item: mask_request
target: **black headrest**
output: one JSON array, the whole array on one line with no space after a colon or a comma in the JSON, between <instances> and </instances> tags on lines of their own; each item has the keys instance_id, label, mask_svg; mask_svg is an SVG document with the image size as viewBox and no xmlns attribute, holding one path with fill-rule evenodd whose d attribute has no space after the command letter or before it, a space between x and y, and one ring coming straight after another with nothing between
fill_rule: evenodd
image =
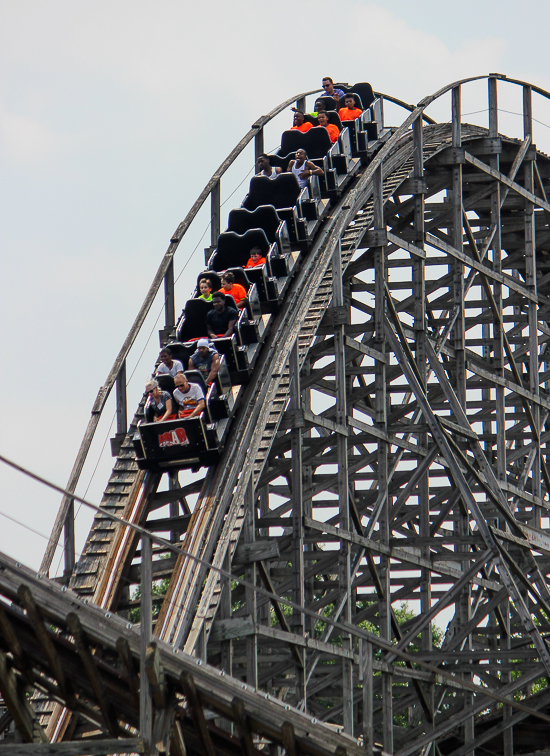
<instances>
[{"instance_id":1,"label":"black headrest","mask_svg":"<svg viewBox=\"0 0 550 756\"><path fill-rule=\"evenodd\" d=\"M199 286L200 284L200 280L204 278L208 279L211 283L212 287L212 292L217 291L221 286L221 282L220 278L215 271L210 270L206 270L199 275L197 279L197 291L200 295L200 290Z\"/></svg>"},{"instance_id":2,"label":"black headrest","mask_svg":"<svg viewBox=\"0 0 550 756\"><path fill-rule=\"evenodd\" d=\"M301 191L296 177L290 173L281 173L274 179L256 176L251 179L249 192L242 204L246 209L253 210L262 205L273 205L276 209L293 207ZM301 136L306 136L297 131L293 131L292 134L298 134Z\"/></svg>"},{"instance_id":3,"label":"black headrest","mask_svg":"<svg viewBox=\"0 0 550 756\"><path fill-rule=\"evenodd\" d=\"M366 82L361 82L352 86L351 89L352 92L357 94L361 98L363 110L367 108L376 100L371 84Z\"/></svg>"},{"instance_id":4,"label":"black headrest","mask_svg":"<svg viewBox=\"0 0 550 756\"><path fill-rule=\"evenodd\" d=\"M205 398L208 391L208 387L204 378L203 374L198 370L185 370L184 374L189 382L190 383L194 383L200 386L203 391Z\"/></svg>"},{"instance_id":5,"label":"black headrest","mask_svg":"<svg viewBox=\"0 0 550 756\"><path fill-rule=\"evenodd\" d=\"M342 124L341 120L337 112L335 111L329 111L327 114L328 119L329 123L336 125L339 129L341 131L343 127Z\"/></svg>"},{"instance_id":6,"label":"black headrest","mask_svg":"<svg viewBox=\"0 0 550 756\"><path fill-rule=\"evenodd\" d=\"M225 272L231 272L234 277L234 282L241 285L247 292L251 284L243 267L234 266L236 267L227 268Z\"/></svg>"},{"instance_id":7,"label":"black headrest","mask_svg":"<svg viewBox=\"0 0 550 756\"><path fill-rule=\"evenodd\" d=\"M174 389L174 377L169 374L160 374L155 377L158 383L161 390L166 391L172 393Z\"/></svg>"},{"instance_id":8,"label":"black headrest","mask_svg":"<svg viewBox=\"0 0 550 756\"><path fill-rule=\"evenodd\" d=\"M312 128L308 132L304 133L297 131L287 131L283 132L281 140L281 148L278 154L284 156L301 148L305 150L309 159L315 159L324 157L332 147L332 142L326 129Z\"/></svg>"},{"instance_id":9,"label":"black headrest","mask_svg":"<svg viewBox=\"0 0 550 756\"><path fill-rule=\"evenodd\" d=\"M239 235L234 232L230 231L220 234L218 241L218 247L212 259L212 266L215 271L222 271L232 268L239 267L244 268L250 257L250 250L255 246L259 246L265 256L269 250L270 244L263 229L256 228L247 230L243 235ZM267 179L271 184L276 181Z\"/></svg>"},{"instance_id":10,"label":"black headrest","mask_svg":"<svg viewBox=\"0 0 550 756\"><path fill-rule=\"evenodd\" d=\"M179 340L184 342L194 338L207 337L206 320L206 315L212 308L211 302L207 302L198 298L187 300L184 311L185 319L183 324L177 335Z\"/></svg>"},{"instance_id":11,"label":"black headrest","mask_svg":"<svg viewBox=\"0 0 550 756\"><path fill-rule=\"evenodd\" d=\"M188 363L190 356L194 352L196 348L195 344L190 346L185 344L181 342L170 342L167 346L171 350L173 358L181 361L185 371L185 369Z\"/></svg>"},{"instance_id":12,"label":"black headrest","mask_svg":"<svg viewBox=\"0 0 550 756\"><path fill-rule=\"evenodd\" d=\"M238 310L236 302L233 296L229 294L225 294L225 306L228 308L232 308Z\"/></svg>"},{"instance_id":13,"label":"black headrest","mask_svg":"<svg viewBox=\"0 0 550 756\"><path fill-rule=\"evenodd\" d=\"M333 97L329 96L321 96L316 98L315 102L321 101L325 104L325 108L327 111L332 110L337 110L338 105L337 105L336 101Z\"/></svg>"},{"instance_id":14,"label":"black headrest","mask_svg":"<svg viewBox=\"0 0 550 756\"><path fill-rule=\"evenodd\" d=\"M249 229L259 228L263 229L269 242L272 243L276 241L276 232L281 222L276 210L272 205L262 205L251 211L242 208L234 209L229 213L228 226L228 230L242 235Z\"/></svg>"},{"instance_id":15,"label":"black headrest","mask_svg":"<svg viewBox=\"0 0 550 756\"><path fill-rule=\"evenodd\" d=\"M363 106L361 98L358 94L352 91L346 93L345 97L354 97L355 105L357 108L364 109ZM340 103L340 108L345 107L345 98L342 101L342 97Z\"/></svg>"}]
</instances>

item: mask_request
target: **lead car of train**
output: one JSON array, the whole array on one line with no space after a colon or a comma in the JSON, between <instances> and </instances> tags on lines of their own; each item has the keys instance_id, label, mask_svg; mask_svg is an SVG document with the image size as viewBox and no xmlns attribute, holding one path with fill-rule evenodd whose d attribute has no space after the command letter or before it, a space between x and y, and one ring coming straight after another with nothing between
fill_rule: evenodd
<instances>
[{"instance_id":1,"label":"lead car of train","mask_svg":"<svg viewBox=\"0 0 550 756\"><path fill-rule=\"evenodd\" d=\"M242 385L250 379L273 317L282 305L287 289L300 264L300 259L312 246L332 202L341 195L362 165L367 163L390 133L383 125L382 102L374 96L370 83L359 83L352 86L336 84L347 93L353 93L356 105L363 110L362 116L353 121L340 121L335 100L331 97L323 97L329 119L340 131L338 139L333 145L326 128L313 128L306 132L291 130L283 132L279 151L270 157L270 164L283 170L274 180L261 175L251 178L249 190L240 207L229 212L228 229L219 235L216 247L209 258L207 269L199 275L193 297L187 301L176 328L176 340L168 344L173 356L187 366L199 338L207 336L206 315L213 305L199 298L199 279L210 278L213 292L221 289L221 273L230 271L247 292L247 305L240 313L232 337L212 339L211 344L220 354L220 369L212 386L208 386L199 370L185 371L188 380L199 384L205 396L205 408L199 417L140 424L133 440L139 468L160 472L172 469L191 468L195 470L215 463L223 450ZM311 176L306 187L300 188L296 176L285 171L299 148L305 149L309 160L322 169L324 174ZM262 266L244 269L253 246L260 247L267 262ZM170 392L174 390L173 377L159 374L157 379L161 388ZM226 306L236 307L233 297L226 295ZM306 114L306 120L317 126L316 119Z\"/></svg>"}]
</instances>

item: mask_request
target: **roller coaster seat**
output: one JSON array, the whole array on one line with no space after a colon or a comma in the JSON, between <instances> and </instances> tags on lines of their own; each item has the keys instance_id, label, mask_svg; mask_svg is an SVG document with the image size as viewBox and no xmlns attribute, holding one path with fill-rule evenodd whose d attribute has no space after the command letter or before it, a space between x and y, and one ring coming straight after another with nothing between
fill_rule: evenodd
<instances>
[{"instance_id":1,"label":"roller coaster seat","mask_svg":"<svg viewBox=\"0 0 550 756\"><path fill-rule=\"evenodd\" d=\"M376 98L373 91L371 84L366 82L359 82L350 87L351 92L358 95L361 98L362 104L363 109L369 108Z\"/></svg>"},{"instance_id":2,"label":"roller coaster seat","mask_svg":"<svg viewBox=\"0 0 550 756\"><path fill-rule=\"evenodd\" d=\"M295 153L299 149L304 149L310 159L315 159L324 157L332 147L332 142L328 133L325 129L312 129L305 133L296 130L283 132L281 140L281 147L278 154L282 156L291 152ZM285 174L290 176L291 174Z\"/></svg>"},{"instance_id":3,"label":"roller coaster seat","mask_svg":"<svg viewBox=\"0 0 550 756\"><path fill-rule=\"evenodd\" d=\"M339 129L341 132L343 127L342 122L337 112L335 111L329 111L327 114L329 123L336 125Z\"/></svg>"},{"instance_id":4,"label":"roller coaster seat","mask_svg":"<svg viewBox=\"0 0 550 756\"><path fill-rule=\"evenodd\" d=\"M244 208L240 208L230 211L228 221L228 230L240 235L251 229L263 229L269 243L274 243L277 239L277 234L281 221L274 207L270 205L262 205L251 211Z\"/></svg>"},{"instance_id":5,"label":"roller coaster seat","mask_svg":"<svg viewBox=\"0 0 550 756\"><path fill-rule=\"evenodd\" d=\"M160 374L155 377L157 381L161 390L167 391L172 394L175 386L174 381L174 377L169 374Z\"/></svg>"},{"instance_id":6,"label":"roller coaster seat","mask_svg":"<svg viewBox=\"0 0 550 756\"><path fill-rule=\"evenodd\" d=\"M270 155L270 160L272 161L272 165L281 168L282 173L287 171L288 165L288 157L282 157L278 154Z\"/></svg>"},{"instance_id":7,"label":"roller coaster seat","mask_svg":"<svg viewBox=\"0 0 550 756\"><path fill-rule=\"evenodd\" d=\"M253 177L250 182L249 191L241 206L249 210L253 210L262 205L272 205L278 210L294 207L300 195L301 190L295 176L290 173L280 173L275 180L264 177ZM296 131L290 133L302 136L308 136Z\"/></svg>"},{"instance_id":8,"label":"roller coaster seat","mask_svg":"<svg viewBox=\"0 0 550 756\"><path fill-rule=\"evenodd\" d=\"M221 287L221 280L219 275L215 271L211 270L204 270L197 278L197 286L196 288L197 294L200 293L199 285L201 279L206 278L211 282L212 288L212 292L218 291Z\"/></svg>"},{"instance_id":9,"label":"roller coaster seat","mask_svg":"<svg viewBox=\"0 0 550 756\"><path fill-rule=\"evenodd\" d=\"M250 257L250 251L254 246L258 246L262 250L263 256L267 257L270 247L271 246L263 229L259 228L247 229L244 234L240 235L232 231L228 231L219 235L218 240L218 246L209 263L213 270L219 272L230 269L236 268L240 268L244 269Z\"/></svg>"},{"instance_id":10,"label":"roller coaster seat","mask_svg":"<svg viewBox=\"0 0 550 756\"><path fill-rule=\"evenodd\" d=\"M206 315L212 308L212 304L196 297L187 301L179 323L176 330L176 337L178 341L185 342L195 339L207 336L206 321Z\"/></svg>"},{"instance_id":11,"label":"roller coaster seat","mask_svg":"<svg viewBox=\"0 0 550 756\"><path fill-rule=\"evenodd\" d=\"M338 104L334 98L330 96L320 96L315 99L315 102L322 101L325 105L325 109L328 111L337 111L338 107Z\"/></svg>"}]
</instances>

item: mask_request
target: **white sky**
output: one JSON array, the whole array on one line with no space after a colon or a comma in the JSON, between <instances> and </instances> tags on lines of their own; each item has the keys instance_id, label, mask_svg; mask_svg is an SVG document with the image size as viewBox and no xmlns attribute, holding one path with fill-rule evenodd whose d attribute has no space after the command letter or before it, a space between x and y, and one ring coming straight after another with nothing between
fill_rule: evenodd
<instances>
[{"instance_id":1,"label":"white sky","mask_svg":"<svg viewBox=\"0 0 550 756\"><path fill-rule=\"evenodd\" d=\"M65 486L93 403L136 314L172 234L216 168L257 117L293 94L319 86L323 74L350 83L367 80L377 89L414 103L455 79L497 71L550 89L547 48L549 5L546 1L465 0L458 6L434 0L379 2L277 0L191 3L142 0L0 0L0 80L1 230L0 323L1 416L0 453ZM5 518L6 514L48 536L61 498L2 466L0 470L0 548L28 565L39 566L46 540ZM209 243L209 231L192 259L188 260L209 220L203 215L177 251L176 274L190 261L177 286L177 314L181 310L203 261L202 248ZM158 301L143 339L129 361L129 375L144 347L145 351L129 388L131 413L158 352ZM109 403L107 423L101 426L78 492L84 492L100 459L87 495L98 504L112 464L109 454L99 455L114 411ZM222 184L227 197L252 167L248 154ZM484 107L485 83L464 92L464 113ZM276 148L278 133L290 123L290 112L267 134L266 149ZM503 113L501 132L519 136L520 118ZM550 129L537 124L536 143L550 153ZM246 192L246 180L224 208L222 223ZM503 97L502 108L520 110L519 92ZM534 115L550 125L550 108L540 108L536 98ZM89 516L79 516L79 547L88 530ZM444 103L433 114L447 120Z\"/></svg>"}]
</instances>

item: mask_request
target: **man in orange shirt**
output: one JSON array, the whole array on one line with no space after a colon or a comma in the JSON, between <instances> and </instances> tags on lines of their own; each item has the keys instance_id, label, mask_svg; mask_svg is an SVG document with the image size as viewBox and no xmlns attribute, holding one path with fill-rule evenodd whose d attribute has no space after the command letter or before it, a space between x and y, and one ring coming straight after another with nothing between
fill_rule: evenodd
<instances>
[{"instance_id":1,"label":"man in orange shirt","mask_svg":"<svg viewBox=\"0 0 550 756\"><path fill-rule=\"evenodd\" d=\"M304 114L301 110L296 110L294 116L293 126L290 130L298 130L304 133L311 129L313 126L312 124L304 120Z\"/></svg>"},{"instance_id":2,"label":"man in orange shirt","mask_svg":"<svg viewBox=\"0 0 550 756\"><path fill-rule=\"evenodd\" d=\"M339 116L341 121L350 120L354 120L360 116L363 111L355 106L355 97L346 95L344 100L345 102L345 107L339 109Z\"/></svg>"},{"instance_id":3,"label":"man in orange shirt","mask_svg":"<svg viewBox=\"0 0 550 756\"><path fill-rule=\"evenodd\" d=\"M336 125L330 123L326 112L320 111L318 114L318 119L319 127L325 128L328 132L332 143L335 143L338 139L340 131Z\"/></svg>"},{"instance_id":4,"label":"man in orange shirt","mask_svg":"<svg viewBox=\"0 0 550 756\"><path fill-rule=\"evenodd\" d=\"M221 293L231 295L234 299L239 309L243 309L246 305L246 300L247 294L245 288L241 285L235 282L234 276L232 272L227 272L222 275L221 281L222 285L222 289L219 290Z\"/></svg>"},{"instance_id":5,"label":"man in orange shirt","mask_svg":"<svg viewBox=\"0 0 550 756\"><path fill-rule=\"evenodd\" d=\"M250 258L246 264L246 268L258 267L266 263L266 258L262 256L261 249L255 245L250 251Z\"/></svg>"}]
</instances>

